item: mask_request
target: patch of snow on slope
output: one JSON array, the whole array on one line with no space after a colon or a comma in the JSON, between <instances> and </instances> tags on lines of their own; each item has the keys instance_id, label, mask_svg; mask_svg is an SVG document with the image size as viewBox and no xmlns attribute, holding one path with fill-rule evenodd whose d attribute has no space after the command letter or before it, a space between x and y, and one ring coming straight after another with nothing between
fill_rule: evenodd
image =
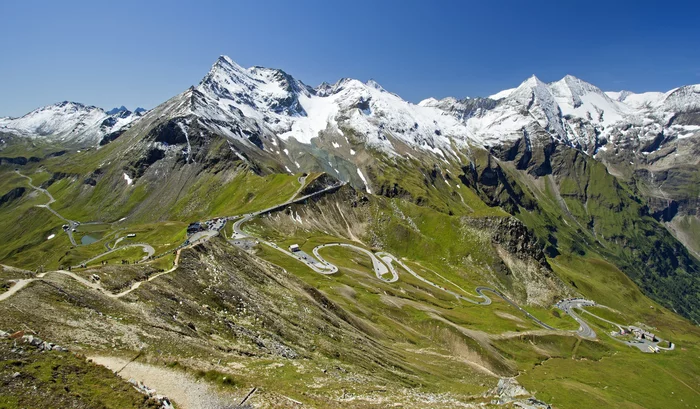
<instances>
[{"instance_id":1,"label":"patch of snow on slope","mask_svg":"<svg viewBox=\"0 0 700 409\"><path fill-rule=\"evenodd\" d=\"M359 168L357 168L357 172L359 176L365 185L365 186L367 193L372 194L372 193L365 177L362 172Z\"/></svg>"},{"instance_id":2,"label":"patch of snow on slope","mask_svg":"<svg viewBox=\"0 0 700 409\"><path fill-rule=\"evenodd\" d=\"M131 177L130 178L126 172L125 174L124 172L123 177L128 185L132 185L133 181Z\"/></svg>"},{"instance_id":3,"label":"patch of snow on slope","mask_svg":"<svg viewBox=\"0 0 700 409\"><path fill-rule=\"evenodd\" d=\"M664 97L664 93L660 92L647 92L643 93L635 94L630 92L621 102L630 107L637 110L648 108L652 108L658 105Z\"/></svg>"},{"instance_id":4,"label":"patch of snow on slope","mask_svg":"<svg viewBox=\"0 0 700 409\"><path fill-rule=\"evenodd\" d=\"M181 130L184 134L187 142L186 161L188 164L191 156L191 146L188 133L186 126L182 123L178 121L178 125Z\"/></svg>"}]
</instances>

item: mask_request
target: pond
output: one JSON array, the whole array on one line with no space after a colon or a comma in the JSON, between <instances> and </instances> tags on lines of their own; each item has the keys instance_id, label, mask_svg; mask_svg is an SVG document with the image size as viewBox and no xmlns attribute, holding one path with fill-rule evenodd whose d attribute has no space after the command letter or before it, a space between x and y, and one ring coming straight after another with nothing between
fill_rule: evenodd
<instances>
[{"instance_id":1,"label":"pond","mask_svg":"<svg viewBox=\"0 0 700 409\"><path fill-rule=\"evenodd\" d=\"M98 239L89 235L83 235L81 239L81 243L82 245L86 245L91 244L98 241Z\"/></svg>"}]
</instances>

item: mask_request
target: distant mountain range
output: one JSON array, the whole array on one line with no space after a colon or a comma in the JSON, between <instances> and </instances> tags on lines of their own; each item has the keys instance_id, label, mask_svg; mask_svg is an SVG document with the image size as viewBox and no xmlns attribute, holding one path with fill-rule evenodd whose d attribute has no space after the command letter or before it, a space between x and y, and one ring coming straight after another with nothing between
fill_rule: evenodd
<instances>
[{"instance_id":1,"label":"distant mountain range","mask_svg":"<svg viewBox=\"0 0 700 409\"><path fill-rule=\"evenodd\" d=\"M665 92L604 92L590 83L569 75L554 83L544 83L533 75L517 87L483 98L463 98L428 99L412 105L373 81L364 82L344 78L333 84L324 83L314 89L281 70L259 67L244 68L222 55L201 82L154 109L150 117L166 118L189 117L210 132L261 150L292 172L302 168L298 150L280 149L280 143L310 146L323 139L328 150L358 168L362 165L347 146L350 134L365 145L391 156L404 155L407 148L452 161L459 161L459 151L475 146L501 152L531 152L556 141L585 153L606 164L611 173L626 180L634 180L652 199L654 211L671 221L674 211L694 215L699 203L691 185L695 174L692 167L698 163L697 139L700 134L700 85L688 85ZM19 118L0 118L0 132L59 141L70 146L92 146L107 142L140 120L151 121L147 112L141 107L132 112L122 106L108 111L72 102L63 102L35 110ZM329 164L325 170L360 184L364 182L354 169L344 170ZM686 233L678 236L700 255L700 244L693 244ZM683 176L670 180L668 175L680 172Z\"/></svg>"},{"instance_id":2,"label":"distant mountain range","mask_svg":"<svg viewBox=\"0 0 700 409\"><path fill-rule=\"evenodd\" d=\"M106 111L94 106L88 106L74 102L64 101L59 103L39 108L18 118L0 118L0 131L33 138L42 138L58 141L71 145L92 145L98 143L104 135L117 131L129 126L134 120L138 119L145 110L138 107L133 113L123 106Z\"/></svg>"},{"instance_id":3,"label":"distant mountain range","mask_svg":"<svg viewBox=\"0 0 700 409\"><path fill-rule=\"evenodd\" d=\"M260 67L244 68L222 55L198 85L175 97L183 101L170 115L190 113L200 117L213 131L222 132L232 138L247 138L235 124L244 122L267 134L307 144L322 131L349 128L362 133L367 144L393 154L397 151L388 138L441 155L453 156L452 147L473 144L488 147L524 138L529 140L528 132L543 130L554 138L592 154L634 139L653 142L662 132L667 140L694 136L700 128L681 113L700 110L700 85L689 85L663 93L604 92L593 85L570 75L548 85L533 76L515 88L502 91L487 98L443 99L427 99L415 105L384 89L374 81L363 82L351 79L342 79L332 85L325 83L312 88L281 70ZM84 144L97 144L103 135L129 125L146 110L138 107L133 113L123 106L107 111L73 102L64 102L35 110L19 118L0 119L0 130L29 136L59 138L65 142L75 141Z\"/></svg>"}]
</instances>

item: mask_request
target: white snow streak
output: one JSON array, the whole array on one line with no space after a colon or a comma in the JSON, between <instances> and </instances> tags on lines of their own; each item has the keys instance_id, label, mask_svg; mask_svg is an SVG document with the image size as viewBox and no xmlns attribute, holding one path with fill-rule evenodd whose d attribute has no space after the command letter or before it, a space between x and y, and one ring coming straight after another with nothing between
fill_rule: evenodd
<instances>
[{"instance_id":1,"label":"white snow streak","mask_svg":"<svg viewBox=\"0 0 700 409\"><path fill-rule=\"evenodd\" d=\"M185 136L187 141L187 153L186 161L188 164L191 156L191 147L189 138L187 130L185 125L184 125L180 122L178 122L178 125L180 129L181 129Z\"/></svg>"},{"instance_id":2,"label":"white snow streak","mask_svg":"<svg viewBox=\"0 0 700 409\"><path fill-rule=\"evenodd\" d=\"M357 172L359 176L365 185L365 186L367 193L372 194L371 190L369 186L365 177L362 172L359 168L357 168Z\"/></svg>"}]
</instances>

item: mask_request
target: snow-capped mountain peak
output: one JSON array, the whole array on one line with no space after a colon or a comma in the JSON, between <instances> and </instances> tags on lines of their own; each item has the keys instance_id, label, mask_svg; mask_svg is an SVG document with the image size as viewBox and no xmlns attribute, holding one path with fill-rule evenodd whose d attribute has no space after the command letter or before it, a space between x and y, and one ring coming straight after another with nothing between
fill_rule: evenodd
<instances>
[{"instance_id":1,"label":"snow-capped mountain peak","mask_svg":"<svg viewBox=\"0 0 700 409\"><path fill-rule=\"evenodd\" d=\"M509 95L504 99L523 105L527 106L534 102L533 99L535 99L542 104L549 106L556 106L552 94L546 83L543 82L534 75L523 82Z\"/></svg>"},{"instance_id":2,"label":"snow-capped mountain peak","mask_svg":"<svg viewBox=\"0 0 700 409\"><path fill-rule=\"evenodd\" d=\"M450 143L443 133L451 134L460 139L466 139L466 129L455 119L434 108L414 105L387 91L375 81L371 80L365 83L356 79L344 78L332 85L325 83L313 89L281 70L256 67L245 69L227 57L220 57L195 90L206 99L192 112L202 117L219 120L238 121L243 117L258 123L259 127L282 139L292 138L302 143L308 143L322 132L328 130L341 134L343 127L350 128L365 139L367 144L392 152L392 144L387 137L391 136L411 146L425 146L433 150L438 145L448 147Z\"/></svg>"},{"instance_id":3,"label":"snow-capped mountain peak","mask_svg":"<svg viewBox=\"0 0 700 409\"><path fill-rule=\"evenodd\" d=\"M65 101L39 108L18 118L0 118L0 131L3 131L29 137L47 137L66 142L84 144L90 144L98 142L105 134L116 131L129 124L140 116L127 111L110 115L100 108L93 106L87 106L77 102Z\"/></svg>"},{"instance_id":4,"label":"snow-capped mountain peak","mask_svg":"<svg viewBox=\"0 0 700 409\"><path fill-rule=\"evenodd\" d=\"M385 91L385 90L379 83L372 79L371 79L367 81L366 85L380 91Z\"/></svg>"},{"instance_id":5,"label":"snow-capped mountain peak","mask_svg":"<svg viewBox=\"0 0 700 409\"><path fill-rule=\"evenodd\" d=\"M220 56L198 84L153 110L149 121L188 116L198 117L202 125L224 137L253 142L257 147L280 153L276 138L310 144L314 138L332 138L331 147L347 142L345 130L368 145L392 154L403 150L402 145L426 150L441 156L455 155L454 150L469 143L493 146L534 135L543 140L551 138L593 152L609 141L626 137L628 126L639 127L641 137L658 134L677 112L700 109L700 86L685 86L663 93L604 92L594 85L570 75L548 84L533 75L518 86L484 98L428 98L415 105L386 90L373 79L366 82L344 77L333 84L323 83L313 89L282 70L256 66L244 68L226 56ZM97 143L105 134L121 129L141 116L122 107L109 111L76 103L64 102L36 110L20 118L0 118L0 131L35 137L43 135L86 143ZM677 132L692 132L691 128L676 121ZM695 121L684 117L681 122Z\"/></svg>"},{"instance_id":6,"label":"snow-capped mountain peak","mask_svg":"<svg viewBox=\"0 0 700 409\"><path fill-rule=\"evenodd\" d=\"M607 125L620 121L630 110L624 105L612 99L596 86L570 75L568 75L560 80L549 84L549 88L554 96L563 114L585 119L592 122Z\"/></svg>"},{"instance_id":7,"label":"snow-capped mountain peak","mask_svg":"<svg viewBox=\"0 0 700 409\"><path fill-rule=\"evenodd\" d=\"M439 104L439 100L433 97L429 97L420 101L418 104L419 106L428 107L433 107Z\"/></svg>"},{"instance_id":8,"label":"snow-capped mountain peak","mask_svg":"<svg viewBox=\"0 0 700 409\"><path fill-rule=\"evenodd\" d=\"M565 134L561 118L561 111L557 101L548 85L534 75L525 81L518 87L503 101L510 106L520 109L526 106L530 113L544 129L550 130L559 135Z\"/></svg>"},{"instance_id":9,"label":"snow-capped mountain peak","mask_svg":"<svg viewBox=\"0 0 700 409\"><path fill-rule=\"evenodd\" d=\"M310 93L308 87L281 70L256 67L246 69L232 61L229 57L221 56L200 83L197 90L217 101L222 111L229 111L231 107L239 108L245 115L251 117L260 117L267 113L283 113L289 115L305 115L298 103L298 95Z\"/></svg>"}]
</instances>

